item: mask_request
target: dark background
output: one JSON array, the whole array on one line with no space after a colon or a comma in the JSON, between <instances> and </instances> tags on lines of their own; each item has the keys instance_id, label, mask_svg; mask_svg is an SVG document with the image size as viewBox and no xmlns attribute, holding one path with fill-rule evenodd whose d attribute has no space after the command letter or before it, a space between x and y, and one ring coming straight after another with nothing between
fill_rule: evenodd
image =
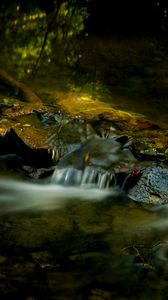
<instances>
[{"instance_id":1,"label":"dark background","mask_svg":"<svg viewBox=\"0 0 168 300\"><path fill-rule=\"evenodd\" d=\"M167 16L168 6L168 0L96 0L69 0L70 5L87 6L90 16L86 23L86 31L94 33L100 35L104 34L121 35L148 35L160 37L167 37L168 27L168 20ZM29 1L23 0L18 0L14 1L10 0L1 0L0 7L1 13L7 11L6 16L10 17L12 14L12 6L15 2L20 5L22 11L28 12L32 7L38 7L44 10L48 15L52 12L56 4L58 7L65 0L58 0L56 1L52 0L48 1L42 0Z\"/></svg>"},{"instance_id":2,"label":"dark background","mask_svg":"<svg viewBox=\"0 0 168 300\"><path fill-rule=\"evenodd\" d=\"M97 0L91 0L89 3L89 7L90 17L88 21L88 29L93 32L97 34L113 34L117 35L119 34L134 35L138 34L139 35L166 36L168 27L167 13L166 13L168 6L168 1L142 0L103 0L105 1Z\"/></svg>"}]
</instances>

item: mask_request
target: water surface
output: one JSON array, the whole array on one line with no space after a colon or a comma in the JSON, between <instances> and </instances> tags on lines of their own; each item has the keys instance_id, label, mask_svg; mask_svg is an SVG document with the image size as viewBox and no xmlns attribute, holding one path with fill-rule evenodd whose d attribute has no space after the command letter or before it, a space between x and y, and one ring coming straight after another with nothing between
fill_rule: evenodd
<instances>
[{"instance_id":1,"label":"water surface","mask_svg":"<svg viewBox=\"0 0 168 300\"><path fill-rule=\"evenodd\" d=\"M19 299L115 299L146 299L165 299L168 276L167 261L168 257L167 230L168 225L167 218L167 206L161 208L145 205L132 201L119 188L105 189L101 190L90 186L86 188L48 184L44 182L32 183L6 178L0 178L0 201L1 213L0 218L1 230L0 241L1 245L0 250L0 294L3 300L15 297Z\"/></svg>"}]
</instances>

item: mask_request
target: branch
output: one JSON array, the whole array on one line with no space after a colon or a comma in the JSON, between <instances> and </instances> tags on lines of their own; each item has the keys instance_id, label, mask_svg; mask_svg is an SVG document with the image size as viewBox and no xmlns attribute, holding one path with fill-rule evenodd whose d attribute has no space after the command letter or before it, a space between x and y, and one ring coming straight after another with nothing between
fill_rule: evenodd
<instances>
[{"instance_id":1,"label":"branch","mask_svg":"<svg viewBox=\"0 0 168 300\"><path fill-rule=\"evenodd\" d=\"M53 16L52 16L50 21L47 27L44 38L40 53L37 59L34 69L32 71L32 75L36 75L35 74L37 71L39 64L40 61L44 52L48 37L49 33L50 33L53 26L57 17L61 4L62 1L56 1L55 10L54 8Z\"/></svg>"}]
</instances>

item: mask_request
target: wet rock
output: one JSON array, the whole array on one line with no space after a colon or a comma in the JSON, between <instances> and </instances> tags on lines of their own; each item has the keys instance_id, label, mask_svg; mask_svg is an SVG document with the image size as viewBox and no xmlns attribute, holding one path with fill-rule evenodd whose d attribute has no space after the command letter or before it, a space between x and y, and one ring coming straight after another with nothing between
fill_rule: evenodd
<instances>
[{"instance_id":1,"label":"wet rock","mask_svg":"<svg viewBox=\"0 0 168 300\"><path fill-rule=\"evenodd\" d=\"M69 166L73 166L80 169L84 167L86 162L92 165L94 165L104 167L110 167L112 164L122 160L127 161L136 161L136 160L131 153L128 148L123 148L123 145L119 142L115 140L111 140L95 137L91 139L82 144L80 148L65 156L63 158L58 165L60 167Z\"/></svg>"},{"instance_id":2,"label":"wet rock","mask_svg":"<svg viewBox=\"0 0 168 300\"><path fill-rule=\"evenodd\" d=\"M30 165L30 166L43 167L51 166L52 164L52 158L47 149L36 148L32 148L25 144L23 140L17 135L15 131L11 127L11 129L6 131L5 135L0 135L0 148L1 162L3 157L4 156L9 158L13 157L9 155L15 155L20 159L22 160L23 164Z\"/></svg>"},{"instance_id":3,"label":"wet rock","mask_svg":"<svg viewBox=\"0 0 168 300\"><path fill-rule=\"evenodd\" d=\"M21 161L22 163L21 157L20 157L15 154L8 154L6 155L0 155L0 168L2 169L4 168L7 169L5 168L12 169L10 168L15 169L21 168Z\"/></svg>"},{"instance_id":4,"label":"wet rock","mask_svg":"<svg viewBox=\"0 0 168 300\"><path fill-rule=\"evenodd\" d=\"M142 174L138 182L134 187L130 189L128 193L130 198L137 201L149 203L158 205L168 203L168 170L166 167L158 166L160 165L156 166L147 167L147 168L143 170Z\"/></svg>"}]
</instances>

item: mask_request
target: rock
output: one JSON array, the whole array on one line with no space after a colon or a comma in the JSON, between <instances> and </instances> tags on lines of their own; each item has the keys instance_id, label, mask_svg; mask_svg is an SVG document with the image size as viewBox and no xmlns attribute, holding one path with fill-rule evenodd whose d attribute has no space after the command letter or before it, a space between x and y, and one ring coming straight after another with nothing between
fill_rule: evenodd
<instances>
[{"instance_id":1,"label":"rock","mask_svg":"<svg viewBox=\"0 0 168 300\"><path fill-rule=\"evenodd\" d=\"M102 138L97 136L93 136L93 137L83 142L79 148L74 150L70 152L66 155L61 158L56 167L51 180L54 183L65 185L83 185L87 184L91 185L95 185L99 188L106 188L116 183L115 174L120 172L120 171L125 165L127 172L131 166L131 162L136 162L135 158L128 147L128 138L120 138L121 142L117 141L118 136L110 139Z\"/></svg>"},{"instance_id":2,"label":"rock","mask_svg":"<svg viewBox=\"0 0 168 300\"><path fill-rule=\"evenodd\" d=\"M121 161L136 161L136 160L131 152L128 148L124 148L122 144L119 142L113 139L106 139L95 136L91 139L89 139L84 143L82 144L80 148L74 151L63 157L58 165L60 167L75 166L73 167L78 168L80 169L84 167L86 163L97 166L104 167L109 167L114 163Z\"/></svg>"},{"instance_id":3,"label":"rock","mask_svg":"<svg viewBox=\"0 0 168 300\"><path fill-rule=\"evenodd\" d=\"M18 157L19 161L21 160L23 164L35 167L48 167L52 165L52 157L51 153L49 153L48 149L40 148L32 148L27 145L17 134L13 128L12 128L8 130L7 130L5 134L1 135L0 136L0 149L1 163L3 159L4 160L10 162L14 156Z\"/></svg>"},{"instance_id":4,"label":"rock","mask_svg":"<svg viewBox=\"0 0 168 300\"><path fill-rule=\"evenodd\" d=\"M155 165L157 166L148 167L143 171L141 176L138 182L134 187L130 189L128 193L129 197L136 201L145 202L147 203L159 205L160 204L164 204L168 203L168 169L165 167L160 166Z\"/></svg>"}]
</instances>

